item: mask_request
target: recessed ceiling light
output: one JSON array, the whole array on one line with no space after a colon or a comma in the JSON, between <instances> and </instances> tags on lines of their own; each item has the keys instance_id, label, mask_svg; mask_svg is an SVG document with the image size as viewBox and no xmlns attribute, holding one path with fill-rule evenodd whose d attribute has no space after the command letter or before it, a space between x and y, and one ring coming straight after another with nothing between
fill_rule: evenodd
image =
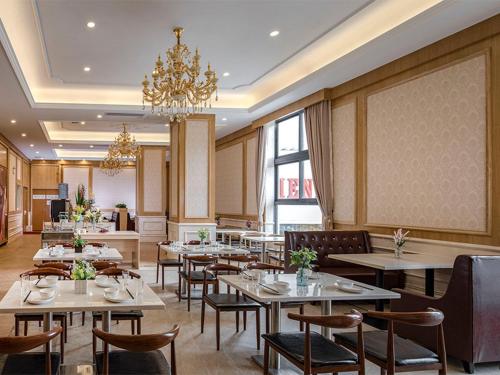
<instances>
[{"instance_id":1,"label":"recessed ceiling light","mask_svg":"<svg viewBox=\"0 0 500 375\"><path fill-rule=\"evenodd\" d=\"M92 69L88 66L86 66L82 69L86 72L88 72Z\"/></svg>"},{"instance_id":2,"label":"recessed ceiling light","mask_svg":"<svg viewBox=\"0 0 500 375\"><path fill-rule=\"evenodd\" d=\"M28 146L33 147L34 147L34 144L31 144Z\"/></svg>"},{"instance_id":3,"label":"recessed ceiling light","mask_svg":"<svg viewBox=\"0 0 500 375\"><path fill-rule=\"evenodd\" d=\"M224 117L223 116L222 121L227 121L227 119L228 118Z\"/></svg>"},{"instance_id":4,"label":"recessed ceiling light","mask_svg":"<svg viewBox=\"0 0 500 375\"><path fill-rule=\"evenodd\" d=\"M163 125L166 127L168 127L170 125L167 123Z\"/></svg>"},{"instance_id":5,"label":"recessed ceiling light","mask_svg":"<svg viewBox=\"0 0 500 375\"><path fill-rule=\"evenodd\" d=\"M11 125L12 124L15 124L17 121L14 119L10 120Z\"/></svg>"},{"instance_id":6,"label":"recessed ceiling light","mask_svg":"<svg viewBox=\"0 0 500 375\"><path fill-rule=\"evenodd\" d=\"M104 117L100 114L98 114L97 117L98 119L102 119L100 118Z\"/></svg>"},{"instance_id":7,"label":"recessed ceiling light","mask_svg":"<svg viewBox=\"0 0 500 375\"><path fill-rule=\"evenodd\" d=\"M271 34L268 34L272 37L275 37L279 35L280 34L279 30L275 30L269 33Z\"/></svg>"},{"instance_id":8,"label":"recessed ceiling light","mask_svg":"<svg viewBox=\"0 0 500 375\"><path fill-rule=\"evenodd\" d=\"M94 146L92 145L89 146L90 148L94 148Z\"/></svg>"},{"instance_id":9,"label":"recessed ceiling light","mask_svg":"<svg viewBox=\"0 0 500 375\"><path fill-rule=\"evenodd\" d=\"M26 137L28 135L25 133L21 133L21 134L22 137Z\"/></svg>"},{"instance_id":10,"label":"recessed ceiling light","mask_svg":"<svg viewBox=\"0 0 500 375\"><path fill-rule=\"evenodd\" d=\"M95 22L91 21L87 22L87 27L91 29L92 29L96 26Z\"/></svg>"},{"instance_id":11,"label":"recessed ceiling light","mask_svg":"<svg viewBox=\"0 0 500 375\"><path fill-rule=\"evenodd\" d=\"M34 152L37 154L39 154L39 151Z\"/></svg>"},{"instance_id":12,"label":"recessed ceiling light","mask_svg":"<svg viewBox=\"0 0 500 375\"><path fill-rule=\"evenodd\" d=\"M85 121L81 121L80 123L81 125L85 125Z\"/></svg>"},{"instance_id":13,"label":"recessed ceiling light","mask_svg":"<svg viewBox=\"0 0 500 375\"><path fill-rule=\"evenodd\" d=\"M230 73L229 72L225 72L224 71L223 76L226 77L230 76Z\"/></svg>"},{"instance_id":14,"label":"recessed ceiling light","mask_svg":"<svg viewBox=\"0 0 500 375\"><path fill-rule=\"evenodd\" d=\"M63 145L61 144L59 144L58 147L63 147Z\"/></svg>"}]
</instances>

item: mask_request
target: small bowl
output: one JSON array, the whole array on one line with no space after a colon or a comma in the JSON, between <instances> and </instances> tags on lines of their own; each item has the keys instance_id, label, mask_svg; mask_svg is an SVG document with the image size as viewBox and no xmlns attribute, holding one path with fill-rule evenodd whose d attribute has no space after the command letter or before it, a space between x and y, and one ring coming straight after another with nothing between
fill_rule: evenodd
<instances>
[{"instance_id":1,"label":"small bowl","mask_svg":"<svg viewBox=\"0 0 500 375\"><path fill-rule=\"evenodd\" d=\"M119 293L119 289L116 287L112 287L108 288L105 288L104 291L105 295L111 298L115 298L117 297Z\"/></svg>"},{"instance_id":2,"label":"small bowl","mask_svg":"<svg viewBox=\"0 0 500 375\"><path fill-rule=\"evenodd\" d=\"M95 281L99 283L105 282L108 278L108 276L104 275L98 275L95 277Z\"/></svg>"},{"instance_id":3,"label":"small bowl","mask_svg":"<svg viewBox=\"0 0 500 375\"><path fill-rule=\"evenodd\" d=\"M52 289L48 288L42 288L44 289L40 289L39 292L41 299L49 299L53 297L54 297L55 293L56 292Z\"/></svg>"},{"instance_id":4,"label":"small bowl","mask_svg":"<svg viewBox=\"0 0 500 375\"><path fill-rule=\"evenodd\" d=\"M48 275L50 276L46 276L45 278L47 285L54 285L56 284L58 280L58 276Z\"/></svg>"},{"instance_id":5,"label":"small bowl","mask_svg":"<svg viewBox=\"0 0 500 375\"><path fill-rule=\"evenodd\" d=\"M351 282L344 282L340 281L339 283L338 281L338 285L341 287L349 288L353 288L354 286L355 285Z\"/></svg>"},{"instance_id":6,"label":"small bowl","mask_svg":"<svg viewBox=\"0 0 500 375\"><path fill-rule=\"evenodd\" d=\"M285 281L274 281L274 285L279 288L286 289L290 288L289 287L289 283Z\"/></svg>"}]
</instances>

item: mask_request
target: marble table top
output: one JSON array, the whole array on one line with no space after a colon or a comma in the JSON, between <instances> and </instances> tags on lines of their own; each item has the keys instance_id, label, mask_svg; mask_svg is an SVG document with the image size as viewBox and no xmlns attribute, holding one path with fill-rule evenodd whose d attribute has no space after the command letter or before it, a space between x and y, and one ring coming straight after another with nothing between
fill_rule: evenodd
<instances>
[{"instance_id":1,"label":"marble table top","mask_svg":"<svg viewBox=\"0 0 500 375\"><path fill-rule=\"evenodd\" d=\"M390 253L365 253L361 254L329 254L328 258L347 262L360 265L382 270L401 270L446 269L453 269L454 258L450 257L438 256L430 254L426 254L404 253L399 259Z\"/></svg>"}]
</instances>

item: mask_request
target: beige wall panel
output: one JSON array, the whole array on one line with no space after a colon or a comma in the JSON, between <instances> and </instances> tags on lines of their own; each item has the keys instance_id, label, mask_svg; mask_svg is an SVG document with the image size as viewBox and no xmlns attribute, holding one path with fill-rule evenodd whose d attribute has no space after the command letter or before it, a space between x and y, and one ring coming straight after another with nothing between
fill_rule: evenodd
<instances>
[{"instance_id":1,"label":"beige wall panel","mask_svg":"<svg viewBox=\"0 0 500 375\"><path fill-rule=\"evenodd\" d=\"M333 177L334 199L334 222L355 223L355 202L356 154L356 106L354 102L351 102L332 109L332 137L333 159Z\"/></svg>"},{"instance_id":2,"label":"beige wall panel","mask_svg":"<svg viewBox=\"0 0 500 375\"><path fill-rule=\"evenodd\" d=\"M186 147L185 162L185 218L205 218L209 216L209 206L208 194L209 188L208 183L209 163L208 159L209 149L209 122L206 120L188 120L186 122L186 138L185 143Z\"/></svg>"},{"instance_id":3,"label":"beige wall panel","mask_svg":"<svg viewBox=\"0 0 500 375\"><path fill-rule=\"evenodd\" d=\"M216 212L223 214L232 214L243 215L243 197L242 193L243 185L243 143L239 143L216 152Z\"/></svg>"},{"instance_id":4,"label":"beige wall panel","mask_svg":"<svg viewBox=\"0 0 500 375\"><path fill-rule=\"evenodd\" d=\"M16 211L16 173L17 159L15 155L11 152L9 153L8 162L8 208L9 212Z\"/></svg>"},{"instance_id":5,"label":"beige wall panel","mask_svg":"<svg viewBox=\"0 0 500 375\"><path fill-rule=\"evenodd\" d=\"M31 169L31 173L32 189L57 189L59 181L59 165L55 164L32 164Z\"/></svg>"},{"instance_id":6,"label":"beige wall panel","mask_svg":"<svg viewBox=\"0 0 500 375\"><path fill-rule=\"evenodd\" d=\"M144 178L143 183L143 212L161 212L163 204L163 173L165 162L165 151L162 149L144 149L143 156L143 174Z\"/></svg>"},{"instance_id":7,"label":"beige wall panel","mask_svg":"<svg viewBox=\"0 0 500 375\"><path fill-rule=\"evenodd\" d=\"M136 168L125 168L118 174L114 176L107 176L100 168L94 167L93 172L92 185L93 183L92 192L94 193L96 206L102 208L114 208L116 204L122 202L126 203L129 210L136 210Z\"/></svg>"},{"instance_id":8,"label":"beige wall panel","mask_svg":"<svg viewBox=\"0 0 500 375\"><path fill-rule=\"evenodd\" d=\"M171 159L170 164L170 175L171 177L169 182L170 184L170 202L169 206L170 212L170 217L176 217L178 214L178 142L179 130L178 126L172 126L171 129L171 150L170 155Z\"/></svg>"},{"instance_id":9,"label":"beige wall panel","mask_svg":"<svg viewBox=\"0 0 500 375\"><path fill-rule=\"evenodd\" d=\"M486 110L486 57L481 55L373 94L367 98L367 224L386 225L480 232L487 230L487 141Z\"/></svg>"},{"instance_id":10,"label":"beige wall panel","mask_svg":"<svg viewBox=\"0 0 500 375\"><path fill-rule=\"evenodd\" d=\"M86 194L85 195L88 200L89 196L88 192L89 190L89 174L90 166L81 167L63 166L63 182L68 184L68 197L73 205L75 204L75 195L79 184L83 184L86 190Z\"/></svg>"},{"instance_id":11,"label":"beige wall panel","mask_svg":"<svg viewBox=\"0 0 500 375\"><path fill-rule=\"evenodd\" d=\"M252 138L248 139L246 149L246 205L246 215L257 215L257 208L256 185L256 173L257 151L257 136Z\"/></svg>"}]
</instances>

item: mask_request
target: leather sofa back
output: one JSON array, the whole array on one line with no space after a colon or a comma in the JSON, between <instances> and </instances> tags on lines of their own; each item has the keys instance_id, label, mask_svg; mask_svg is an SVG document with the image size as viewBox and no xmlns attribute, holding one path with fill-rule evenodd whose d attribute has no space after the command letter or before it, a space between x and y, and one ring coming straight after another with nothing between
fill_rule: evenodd
<instances>
[{"instance_id":1,"label":"leather sofa back","mask_svg":"<svg viewBox=\"0 0 500 375\"><path fill-rule=\"evenodd\" d=\"M290 265L290 257L289 250L299 250L303 248L309 248L316 251L318 259L315 263L321 268L342 267L352 267L352 265L344 262L333 260L328 258L329 253L330 254L372 253L368 231L352 231L334 230L332 231L301 231L285 232L285 255L284 259L285 265L285 272L294 270Z\"/></svg>"}]
</instances>

